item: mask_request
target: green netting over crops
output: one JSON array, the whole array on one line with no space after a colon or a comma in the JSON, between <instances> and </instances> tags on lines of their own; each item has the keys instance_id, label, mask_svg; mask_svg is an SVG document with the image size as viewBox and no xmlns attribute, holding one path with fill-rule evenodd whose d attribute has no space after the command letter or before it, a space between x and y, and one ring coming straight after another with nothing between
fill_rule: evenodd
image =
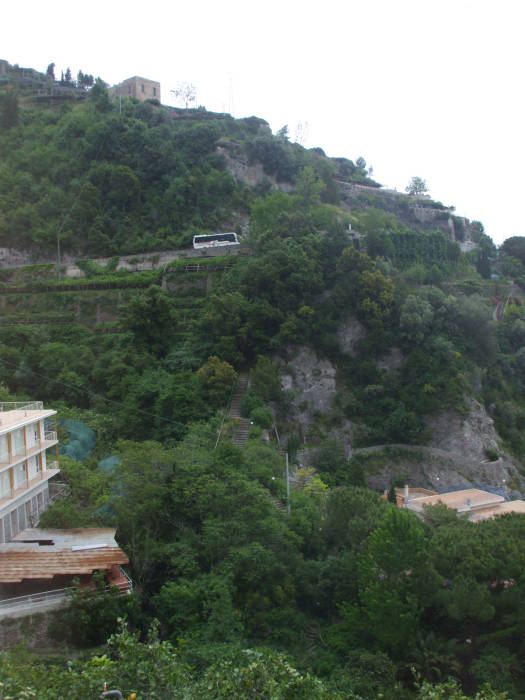
<instances>
[{"instance_id":1,"label":"green netting over crops","mask_svg":"<svg viewBox=\"0 0 525 700\"><path fill-rule=\"evenodd\" d=\"M96 443L96 433L84 423L80 421L71 419L65 419L60 422L61 426L65 427L68 433L68 440L67 444L60 444L60 450L61 454L66 455L76 460L83 460L90 455L94 448Z\"/></svg>"},{"instance_id":2,"label":"green netting over crops","mask_svg":"<svg viewBox=\"0 0 525 700\"><path fill-rule=\"evenodd\" d=\"M108 474L112 474L116 466L120 461L119 457L115 455L107 456L98 462L98 469Z\"/></svg>"}]
</instances>

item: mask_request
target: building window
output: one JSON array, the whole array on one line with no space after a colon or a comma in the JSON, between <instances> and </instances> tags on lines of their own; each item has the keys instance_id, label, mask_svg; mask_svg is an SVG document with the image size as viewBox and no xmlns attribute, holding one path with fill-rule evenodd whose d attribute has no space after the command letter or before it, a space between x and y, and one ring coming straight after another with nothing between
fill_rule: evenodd
<instances>
[{"instance_id":1,"label":"building window","mask_svg":"<svg viewBox=\"0 0 525 700\"><path fill-rule=\"evenodd\" d=\"M141 84L141 92L144 93L145 91L145 89L144 84Z\"/></svg>"},{"instance_id":2,"label":"building window","mask_svg":"<svg viewBox=\"0 0 525 700\"><path fill-rule=\"evenodd\" d=\"M156 96L156 87L153 87L153 94L155 98Z\"/></svg>"},{"instance_id":3,"label":"building window","mask_svg":"<svg viewBox=\"0 0 525 700\"><path fill-rule=\"evenodd\" d=\"M34 456L28 459L28 472L29 480L33 479L38 475L39 471L39 466L38 462L37 457Z\"/></svg>"},{"instance_id":4,"label":"building window","mask_svg":"<svg viewBox=\"0 0 525 700\"><path fill-rule=\"evenodd\" d=\"M18 455L25 453L24 436L24 432L23 428L13 431L12 436L12 446L13 454Z\"/></svg>"},{"instance_id":5,"label":"building window","mask_svg":"<svg viewBox=\"0 0 525 700\"><path fill-rule=\"evenodd\" d=\"M17 489L26 485L26 477L25 462L15 466L14 471L14 484L16 489Z\"/></svg>"},{"instance_id":6,"label":"building window","mask_svg":"<svg viewBox=\"0 0 525 700\"><path fill-rule=\"evenodd\" d=\"M8 462L9 457L8 456L8 446L7 435L4 435L0 436L0 462Z\"/></svg>"},{"instance_id":7,"label":"building window","mask_svg":"<svg viewBox=\"0 0 525 700\"><path fill-rule=\"evenodd\" d=\"M27 447L28 449L34 446L38 442L37 432L36 428L38 424L35 423L27 427L26 431L27 443Z\"/></svg>"},{"instance_id":8,"label":"building window","mask_svg":"<svg viewBox=\"0 0 525 700\"><path fill-rule=\"evenodd\" d=\"M5 498L10 497L11 491L9 475L8 471L0 473L0 498Z\"/></svg>"}]
</instances>

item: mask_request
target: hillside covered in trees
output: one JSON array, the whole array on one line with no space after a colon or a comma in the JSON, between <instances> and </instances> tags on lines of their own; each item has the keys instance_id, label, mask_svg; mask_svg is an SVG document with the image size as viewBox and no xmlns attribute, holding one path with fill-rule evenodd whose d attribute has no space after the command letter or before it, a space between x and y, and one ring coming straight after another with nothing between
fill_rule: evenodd
<instances>
[{"instance_id":1,"label":"hillside covered in trees","mask_svg":"<svg viewBox=\"0 0 525 700\"><path fill-rule=\"evenodd\" d=\"M136 593L126 599L77 592L49 631L59 643L84 649L65 674L58 661L4 654L0 680L13 698L33 688L40 698L95 693L105 679L149 697L398 698L524 697L525 519L515 514L474 524L437 505L420 518L380 498L383 491L404 484L438 487L484 486L513 498L525 491L525 317L520 296L525 277L524 239L510 239L498 251L479 223L456 216L452 208L425 197L386 191L373 181L363 159L334 158L290 142L285 129L274 135L262 119L167 108L155 102L112 101L101 81L81 94L41 98L14 73L0 88L0 247L33 259L34 264L0 269L0 378L4 400L34 398L58 408L62 443L61 471L71 493L43 514L42 527L116 526L119 542L129 555ZM225 255L159 262L161 251L190 248L195 233L236 230L242 245ZM232 444L239 422L227 414L239 375L250 377L239 408L251 425L245 445ZM92 432L94 448L73 450L75 420ZM76 260L82 275L69 278L67 267L51 263L59 245L65 260ZM293 479L288 516L283 452L288 451ZM134 636L116 622L124 615Z\"/></svg>"}]
</instances>

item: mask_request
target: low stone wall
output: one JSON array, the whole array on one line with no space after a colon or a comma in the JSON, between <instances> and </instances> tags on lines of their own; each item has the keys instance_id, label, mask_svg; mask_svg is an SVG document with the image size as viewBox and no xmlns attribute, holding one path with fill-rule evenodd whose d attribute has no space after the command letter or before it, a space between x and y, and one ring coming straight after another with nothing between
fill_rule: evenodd
<instances>
[{"instance_id":1,"label":"low stone wall","mask_svg":"<svg viewBox=\"0 0 525 700\"><path fill-rule=\"evenodd\" d=\"M53 618L53 612L45 612L23 617L11 618L5 618L0 621L0 648L4 649L22 643L31 649L53 646L56 646L56 641L51 639L48 631L49 625Z\"/></svg>"}]
</instances>

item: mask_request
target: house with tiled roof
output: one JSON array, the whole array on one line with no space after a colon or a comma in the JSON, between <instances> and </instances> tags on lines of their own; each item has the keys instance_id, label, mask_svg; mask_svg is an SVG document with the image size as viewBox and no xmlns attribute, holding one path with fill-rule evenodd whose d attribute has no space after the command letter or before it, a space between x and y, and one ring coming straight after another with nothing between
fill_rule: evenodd
<instances>
[{"instance_id":1,"label":"house with tiled roof","mask_svg":"<svg viewBox=\"0 0 525 700\"><path fill-rule=\"evenodd\" d=\"M75 529L28 529L21 532L8 544L0 545L0 619L8 617L19 617L60 607L68 602L73 582L78 581L81 587L93 588L93 573L102 571L107 587L114 586L123 594L131 592L132 581L121 567L129 563L128 557L115 541L115 528L79 528Z\"/></svg>"}]
</instances>

